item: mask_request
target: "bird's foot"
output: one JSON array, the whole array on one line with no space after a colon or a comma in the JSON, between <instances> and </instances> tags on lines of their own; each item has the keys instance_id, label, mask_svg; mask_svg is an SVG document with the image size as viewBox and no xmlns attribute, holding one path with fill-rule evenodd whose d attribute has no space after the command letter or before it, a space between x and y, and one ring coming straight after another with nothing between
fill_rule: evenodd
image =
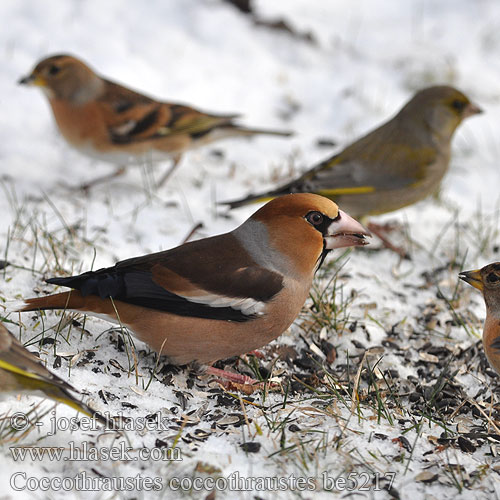
<instances>
[{"instance_id":1,"label":"bird's foot","mask_svg":"<svg viewBox=\"0 0 500 500\"><path fill-rule=\"evenodd\" d=\"M224 370L210 366L206 368L206 373L231 382L238 384L245 384L252 385L260 383L251 377L244 375Z\"/></svg>"},{"instance_id":2,"label":"bird's foot","mask_svg":"<svg viewBox=\"0 0 500 500\"><path fill-rule=\"evenodd\" d=\"M206 373L214 376L219 379L218 381L225 389L232 390L236 390L244 393L248 395L258 390L271 389L276 387L278 385L267 382L261 382L248 376L224 370L210 366L206 368Z\"/></svg>"},{"instance_id":3,"label":"bird's foot","mask_svg":"<svg viewBox=\"0 0 500 500\"><path fill-rule=\"evenodd\" d=\"M407 251L403 247L399 247L395 245L386 237L384 233L394 231L398 226L393 223L389 223L383 225L370 222L367 226L368 230L373 234L379 238L382 243L384 247L394 252L399 255L401 259L411 260L411 257Z\"/></svg>"},{"instance_id":4,"label":"bird's foot","mask_svg":"<svg viewBox=\"0 0 500 500\"><path fill-rule=\"evenodd\" d=\"M368 227L376 231L378 231L388 233L392 232L396 230L401 230L402 226L399 222L395 220L391 220L382 224L371 222L368 223Z\"/></svg>"},{"instance_id":5,"label":"bird's foot","mask_svg":"<svg viewBox=\"0 0 500 500\"><path fill-rule=\"evenodd\" d=\"M120 167L110 174L104 176L98 177L92 180L82 184L78 186L74 186L73 189L84 191L87 194L90 190L90 189L99 184L106 182L122 175L125 173L125 167Z\"/></svg>"},{"instance_id":6,"label":"bird's foot","mask_svg":"<svg viewBox=\"0 0 500 500\"><path fill-rule=\"evenodd\" d=\"M252 350L247 353L247 355L252 355L259 359L265 359L266 355L261 352L257 350Z\"/></svg>"},{"instance_id":7,"label":"bird's foot","mask_svg":"<svg viewBox=\"0 0 500 500\"><path fill-rule=\"evenodd\" d=\"M165 173L156 184L156 188L157 190L161 188L168 180L174 172L180 163L181 157L181 155L177 155L173 158L173 162L172 164Z\"/></svg>"}]
</instances>

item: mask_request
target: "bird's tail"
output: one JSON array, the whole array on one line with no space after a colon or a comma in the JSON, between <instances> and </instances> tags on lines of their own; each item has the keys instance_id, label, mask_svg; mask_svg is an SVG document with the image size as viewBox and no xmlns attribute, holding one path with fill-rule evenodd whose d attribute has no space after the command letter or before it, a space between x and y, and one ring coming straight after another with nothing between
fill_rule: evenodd
<instances>
[{"instance_id":1,"label":"bird's tail","mask_svg":"<svg viewBox=\"0 0 500 500\"><path fill-rule=\"evenodd\" d=\"M42 297L26 299L20 302L16 301L16 308L9 307L8 309L13 312L23 312L39 310L52 310L56 309L87 312L99 316L106 315L113 321L116 316L115 304L111 301L103 300L98 296L90 294L84 297L79 290L72 290L70 291ZM126 317L122 314L122 319Z\"/></svg>"},{"instance_id":2,"label":"bird's tail","mask_svg":"<svg viewBox=\"0 0 500 500\"><path fill-rule=\"evenodd\" d=\"M9 310L16 312L23 312L39 310L64 309L79 309L81 306L82 298L79 292L73 291L34 298L26 299L22 301L15 301L15 303L8 305Z\"/></svg>"},{"instance_id":3,"label":"bird's tail","mask_svg":"<svg viewBox=\"0 0 500 500\"><path fill-rule=\"evenodd\" d=\"M231 135L245 136L262 135L268 135L284 137L289 137L294 135L294 131L287 131L268 129L250 128L233 124L228 124L227 128L231 130ZM225 129L226 127L220 127Z\"/></svg>"}]
</instances>

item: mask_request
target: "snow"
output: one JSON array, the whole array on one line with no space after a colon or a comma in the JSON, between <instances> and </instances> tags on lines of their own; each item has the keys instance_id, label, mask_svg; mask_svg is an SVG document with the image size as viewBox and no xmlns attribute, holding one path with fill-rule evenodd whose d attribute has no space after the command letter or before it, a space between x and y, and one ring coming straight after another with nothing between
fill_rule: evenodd
<instances>
[{"instance_id":1,"label":"snow","mask_svg":"<svg viewBox=\"0 0 500 500\"><path fill-rule=\"evenodd\" d=\"M280 0L255 2L257 16L263 19L284 18L298 33L311 32L317 43L309 43L287 33L253 25L252 19L220 0L135 1L0 1L2 64L0 68L1 138L0 254L12 263L0 276L0 298L19 299L53 289L42 281L57 269L72 273L110 265L118 260L179 245L198 221L204 223L196 238L232 230L256 209L251 205L226 215L215 203L264 189L328 156L395 113L417 88L436 83L449 83L461 89L486 111L462 124L454 140L452 161L438 200L432 199L378 219L403 223L413 242L411 262L400 263L391 252L351 251L337 280L344 298L353 295L347 314L367 330L327 332L328 340L337 347L337 364L357 352L350 341L353 337L368 347L380 346L394 324L407 345L422 346L426 339L465 349L478 341L459 326L426 331L422 322L425 307L436 307L442 326L452 317L433 285L425 288L422 273L447 267L438 277L440 288L451 297L459 270L448 266L455 258L467 270L498 260L498 154L500 7L494 0L387 1L375 2ZM183 498L199 494L165 487L175 477L252 477L305 478L346 476L359 463L371 462L375 472L396 471L395 486L402 498L499 498L498 462L487 443L469 455L453 448L428 456L442 427L426 423L418 437L414 428L404 434L415 449L407 471L408 453L400 462L394 460L402 430L364 409L364 418L353 417L343 403L323 408L298 398L281 410L284 394L254 395L256 403L273 409L277 423L290 413L294 424L325 433L314 457L303 458L299 452L279 455L281 434L256 406L244 405L252 424L211 428L210 414L242 413L239 399L231 409L218 404L205 382L189 387L186 371L173 374L170 386L151 376L157 358L145 345L137 341L139 381L126 373L130 363L105 321L87 318L84 329L76 326L59 334L56 346L43 345L41 355L52 369L55 353L62 355L62 367L53 371L90 395L85 400L99 409L135 419L158 412L172 424L167 430L113 432L60 430L50 437L50 412L40 426L15 446L67 447L70 440L98 447L124 445L139 449L154 449L158 438L171 444L193 428L173 425L187 413L197 428L212 433L207 441L191 444L179 440L183 460L13 461L8 443L3 444L0 475L4 498L113 498L113 492L16 491L8 485L14 472L26 472L29 477L73 477L82 472L90 476L161 478L165 489L159 493L140 491L122 493L123 498ZM84 194L67 188L111 171L113 167L86 157L71 149L57 132L46 101L37 90L15 85L39 59L54 53L73 53L109 78L156 97L186 103L214 112L240 112L245 125L297 131L291 139L261 137L250 140L227 140L186 154L173 178L158 193L149 188L153 177L159 178L168 164L129 167L126 176ZM484 470L472 488L459 490L442 480L428 484L414 480L426 467L460 463L467 472ZM217 491L217 498L331 498L331 492L307 491ZM39 333L43 326L39 317L10 315L11 330L27 341ZM494 379L465 370L457 375L472 399L482 389L495 387ZM419 376L413 363L387 350L378 368L398 368L400 377ZM461 286L462 303L476 318L476 334L484 317L483 300L474 290ZM25 396L0 402L0 413L26 412L41 400ZM272 345L298 345L300 320ZM95 350L91 362L69 367L71 358L84 350ZM287 446L300 445L311 436L286 432ZM255 440L263 446L258 453L244 453L239 444ZM74 411L60 404L54 411L60 421L76 416ZM60 317L50 313L43 319L46 327L58 324ZM317 147L318 138L332 139L339 147ZM387 498L387 491L370 491L363 498ZM118 395L105 406L98 390ZM50 250L45 230L51 233L59 250ZM390 439L377 441L373 433L387 434ZM343 434L342 447L331 444ZM407 352L414 362L418 347ZM350 360L357 367L362 357ZM178 391L188 395L184 402Z\"/></svg>"}]
</instances>

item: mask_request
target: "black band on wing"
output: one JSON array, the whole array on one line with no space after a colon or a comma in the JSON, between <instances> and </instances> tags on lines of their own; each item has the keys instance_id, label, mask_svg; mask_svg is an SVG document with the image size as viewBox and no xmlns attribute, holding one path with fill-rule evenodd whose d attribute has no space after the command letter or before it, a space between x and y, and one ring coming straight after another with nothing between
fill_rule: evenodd
<instances>
[{"instance_id":1,"label":"black band on wing","mask_svg":"<svg viewBox=\"0 0 500 500\"><path fill-rule=\"evenodd\" d=\"M243 322L255 319L256 315L246 315L239 311L230 307L214 307L204 304L192 302L185 298L170 292L155 283L150 272L144 271L127 271L126 273L114 272L104 269L98 271L85 273L79 276L63 278L53 278L46 280L47 283L64 286L79 290L83 296L98 295L101 299L112 298L126 303L162 311L181 316L194 317L209 319Z\"/></svg>"},{"instance_id":2,"label":"black band on wing","mask_svg":"<svg viewBox=\"0 0 500 500\"><path fill-rule=\"evenodd\" d=\"M113 107L116 112L120 114L125 112L134 107L135 103L130 100L122 100L113 104Z\"/></svg>"},{"instance_id":3,"label":"black band on wing","mask_svg":"<svg viewBox=\"0 0 500 500\"><path fill-rule=\"evenodd\" d=\"M170 112L171 114L169 119L163 126L167 128L171 128L175 127L176 122L181 118L188 108L186 106L177 104L174 104L170 106Z\"/></svg>"},{"instance_id":4,"label":"black band on wing","mask_svg":"<svg viewBox=\"0 0 500 500\"><path fill-rule=\"evenodd\" d=\"M200 138L208 134L217 128L222 128L217 124L213 126L212 127L197 131L198 132L193 132L189 134L191 138L195 140Z\"/></svg>"},{"instance_id":5,"label":"black band on wing","mask_svg":"<svg viewBox=\"0 0 500 500\"><path fill-rule=\"evenodd\" d=\"M150 128L156 122L158 117L159 111L158 107L157 107L144 116L141 120L137 122L133 128L125 134L111 133L111 139L113 143L118 144L127 144L138 139L134 137L144 132Z\"/></svg>"},{"instance_id":6,"label":"black band on wing","mask_svg":"<svg viewBox=\"0 0 500 500\"><path fill-rule=\"evenodd\" d=\"M142 133L148 129L154 124L155 124L158 118L159 111L159 107L158 107L147 114L139 121L137 122L135 126L127 135L131 136L137 135Z\"/></svg>"},{"instance_id":7,"label":"black band on wing","mask_svg":"<svg viewBox=\"0 0 500 500\"><path fill-rule=\"evenodd\" d=\"M493 342L490 343L490 347L496 350L500 351L500 336L494 339Z\"/></svg>"}]
</instances>

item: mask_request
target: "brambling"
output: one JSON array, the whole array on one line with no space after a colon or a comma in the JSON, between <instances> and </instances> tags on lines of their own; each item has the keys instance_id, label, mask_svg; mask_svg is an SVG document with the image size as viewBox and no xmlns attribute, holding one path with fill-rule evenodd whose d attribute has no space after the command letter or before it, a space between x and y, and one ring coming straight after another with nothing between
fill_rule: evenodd
<instances>
[{"instance_id":1,"label":"brambling","mask_svg":"<svg viewBox=\"0 0 500 500\"><path fill-rule=\"evenodd\" d=\"M160 186L172 172L184 152L220 139L236 136L252 136L258 134L281 136L290 136L292 132L247 128L236 123L237 114L225 115L209 114L183 104L159 101L106 79L94 72L86 63L70 55L55 55L44 59L37 63L30 75L19 80L20 84L39 86L48 99L59 130L69 144L83 153L121 166L115 173L90 183L86 187L124 172L124 166L137 163L142 160L157 161L172 158L175 163L159 183Z\"/></svg>"},{"instance_id":2,"label":"brambling","mask_svg":"<svg viewBox=\"0 0 500 500\"><path fill-rule=\"evenodd\" d=\"M41 363L40 359L26 349L0 321L0 392L9 392L16 393L27 392L37 394L41 393L54 400L65 404L78 411L105 423L109 423L106 419L80 400L74 397L71 392L79 393L79 391L50 371Z\"/></svg>"},{"instance_id":3,"label":"brambling","mask_svg":"<svg viewBox=\"0 0 500 500\"><path fill-rule=\"evenodd\" d=\"M27 299L19 311L66 309L93 314L125 325L139 338L174 364L200 363L207 364L254 350L277 338L294 321L308 296L314 274L330 251L337 248L365 245L368 233L363 226L341 210L331 200L314 194L302 193L276 198L261 208L240 226L228 233L187 243L169 250L119 262L115 266L71 277L48 279L48 283L69 287L72 291L36 298Z\"/></svg>"},{"instance_id":4,"label":"brambling","mask_svg":"<svg viewBox=\"0 0 500 500\"><path fill-rule=\"evenodd\" d=\"M481 112L480 108L474 104L460 91L450 86L432 86L420 91L390 120L345 148L339 153L327 159L285 185L274 190L256 195L251 194L245 198L222 203L234 208L253 202L262 202L287 193L302 192L313 192L332 199L355 217L361 217L386 213L411 205L438 191L440 183L448 168L453 134L459 125L465 118ZM381 239L385 246L395 251L402 256L407 256L403 250L396 247L385 237L379 225L371 223L367 227Z\"/></svg>"},{"instance_id":5,"label":"brambling","mask_svg":"<svg viewBox=\"0 0 500 500\"><path fill-rule=\"evenodd\" d=\"M482 340L486 356L492 368L500 375L500 262L496 262L477 270L462 272L458 275L461 279L482 292L486 306L486 317L484 325Z\"/></svg>"}]
</instances>

